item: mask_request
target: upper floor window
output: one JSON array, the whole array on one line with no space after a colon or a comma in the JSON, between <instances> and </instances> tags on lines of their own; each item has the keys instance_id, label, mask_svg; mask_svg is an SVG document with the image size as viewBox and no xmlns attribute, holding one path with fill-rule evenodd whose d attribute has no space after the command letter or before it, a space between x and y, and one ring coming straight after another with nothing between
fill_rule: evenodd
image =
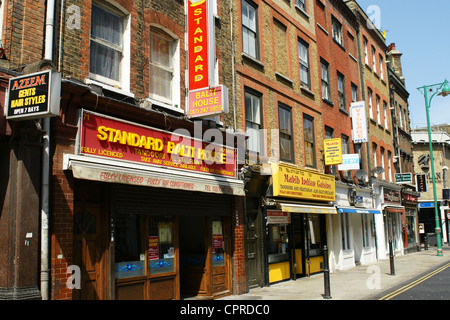
<instances>
[{"instance_id":1,"label":"upper floor window","mask_svg":"<svg viewBox=\"0 0 450 320\"><path fill-rule=\"evenodd\" d=\"M372 103L373 98L372 95L373 97L372 91L369 87L368 90L368 100L369 110L369 114L370 118L373 118L373 101Z\"/></svg>"},{"instance_id":2,"label":"upper floor window","mask_svg":"<svg viewBox=\"0 0 450 320\"><path fill-rule=\"evenodd\" d=\"M300 69L300 76L301 84L309 88L310 88L310 79L309 58L309 48L308 44L300 40L298 42L299 59Z\"/></svg>"},{"instance_id":3,"label":"upper floor window","mask_svg":"<svg viewBox=\"0 0 450 320\"><path fill-rule=\"evenodd\" d=\"M246 0L242 0L242 28L243 36L242 34L243 42L243 52L244 52L257 59L259 59L258 41L257 22L257 11L256 7Z\"/></svg>"},{"instance_id":4,"label":"upper floor window","mask_svg":"<svg viewBox=\"0 0 450 320\"><path fill-rule=\"evenodd\" d=\"M150 98L166 103L172 106L178 105L177 93L179 92L179 80L175 81L179 78L179 68L176 68L177 63L178 41L161 29L153 26L150 29L150 55L149 59L150 71L150 91Z\"/></svg>"},{"instance_id":5,"label":"upper floor window","mask_svg":"<svg viewBox=\"0 0 450 320\"><path fill-rule=\"evenodd\" d=\"M376 50L372 45L372 66L373 70L376 74L377 71L376 60Z\"/></svg>"},{"instance_id":6,"label":"upper floor window","mask_svg":"<svg viewBox=\"0 0 450 320\"><path fill-rule=\"evenodd\" d=\"M321 60L321 73L322 93L322 98L326 100L331 100L330 90L329 79L329 67L328 63L323 60Z\"/></svg>"},{"instance_id":7,"label":"upper floor window","mask_svg":"<svg viewBox=\"0 0 450 320\"><path fill-rule=\"evenodd\" d=\"M383 56L381 55L379 55L379 60L380 76L382 80L384 80L384 76L383 63Z\"/></svg>"},{"instance_id":8,"label":"upper floor window","mask_svg":"<svg viewBox=\"0 0 450 320\"><path fill-rule=\"evenodd\" d=\"M351 86L351 90L352 102L357 102L358 100L358 87L354 84L352 82Z\"/></svg>"},{"instance_id":9,"label":"upper floor window","mask_svg":"<svg viewBox=\"0 0 450 320\"><path fill-rule=\"evenodd\" d=\"M304 114L303 121L304 138L305 158L305 166L314 167L316 166L315 145L314 119L308 115Z\"/></svg>"},{"instance_id":10,"label":"upper floor window","mask_svg":"<svg viewBox=\"0 0 450 320\"><path fill-rule=\"evenodd\" d=\"M245 106L246 128L246 133L249 137L247 141L247 150L259 153L261 153L261 149L262 145L261 140L261 133L260 129L262 128L261 123L261 96L253 92L245 91Z\"/></svg>"},{"instance_id":11,"label":"upper floor window","mask_svg":"<svg viewBox=\"0 0 450 320\"><path fill-rule=\"evenodd\" d=\"M363 39L364 47L364 54L365 62L368 66L369 63L368 52L368 42L366 38Z\"/></svg>"},{"instance_id":12,"label":"upper floor window","mask_svg":"<svg viewBox=\"0 0 450 320\"><path fill-rule=\"evenodd\" d=\"M346 110L345 101L345 77L339 71L337 74L337 80L338 94L338 98L339 108L343 110Z\"/></svg>"},{"instance_id":13,"label":"upper floor window","mask_svg":"<svg viewBox=\"0 0 450 320\"><path fill-rule=\"evenodd\" d=\"M124 38L125 20L124 16L115 10L109 9L92 4L91 21L90 50L90 78L100 81L110 85L121 87L122 67L122 61L124 54Z\"/></svg>"},{"instance_id":14,"label":"upper floor window","mask_svg":"<svg viewBox=\"0 0 450 320\"><path fill-rule=\"evenodd\" d=\"M388 109L387 104L384 100L383 102L384 114L384 127L387 129L389 129L388 118Z\"/></svg>"},{"instance_id":15,"label":"upper floor window","mask_svg":"<svg viewBox=\"0 0 450 320\"><path fill-rule=\"evenodd\" d=\"M306 12L306 0L295 0L295 5L299 8L305 12Z\"/></svg>"},{"instance_id":16,"label":"upper floor window","mask_svg":"<svg viewBox=\"0 0 450 320\"><path fill-rule=\"evenodd\" d=\"M337 42L342 46L344 45L343 36L342 25L339 21L334 18L332 18L332 35L333 39Z\"/></svg>"},{"instance_id":17,"label":"upper floor window","mask_svg":"<svg viewBox=\"0 0 450 320\"><path fill-rule=\"evenodd\" d=\"M280 159L285 161L294 162L294 153L292 123L292 113L291 108L280 104L278 109L279 113L279 128L280 134L279 132L280 146Z\"/></svg>"}]
</instances>

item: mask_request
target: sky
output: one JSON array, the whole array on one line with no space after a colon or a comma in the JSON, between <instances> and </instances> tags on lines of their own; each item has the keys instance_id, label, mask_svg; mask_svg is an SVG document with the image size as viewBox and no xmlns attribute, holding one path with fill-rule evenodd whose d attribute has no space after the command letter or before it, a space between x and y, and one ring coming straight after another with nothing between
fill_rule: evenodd
<instances>
[{"instance_id":1,"label":"sky","mask_svg":"<svg viewBox=\"0 0 450 320\"><path fill-rule=\"evenodd\" d=\"M423 127L427 125L424 95L416 88L444 82L447 78L450 82L450 26L448 22L450 14L450 0L356 0L361 7L381 30L387 30L386 44L395 43L396 49L402 53L402 67L405 78L406 88L410 94L409 101L411 128ZM436 95L431 101L429 110L431 125L450 124L450 96L444 97ZM375 13L377 8L380 14Z\"/></svg>"}]
</instances>

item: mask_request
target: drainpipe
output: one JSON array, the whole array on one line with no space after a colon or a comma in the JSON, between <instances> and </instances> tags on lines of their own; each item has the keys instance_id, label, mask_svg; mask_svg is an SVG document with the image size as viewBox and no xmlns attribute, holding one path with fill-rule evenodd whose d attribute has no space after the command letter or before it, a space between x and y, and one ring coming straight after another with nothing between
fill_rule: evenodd
<instances>
[{"instance_id":1,"label":"drainpipe","mask_svg":"<svg viewBox=\"0 0 450 320\"><path fill-rule=\"evenodd\" d=\"M41 273L40 277L41 285L41 294L42 300L49 300L49 275L50 271L49 266L49 235L48 231L49 225L49 185L50 163L50 118L43 118L43 129L46 133L43 137L42 168L41 205ZM44 60L53 60L53 42L54 24L55 0L47 0L46 17L45 46Z\"/></svg>"}]
</instances>

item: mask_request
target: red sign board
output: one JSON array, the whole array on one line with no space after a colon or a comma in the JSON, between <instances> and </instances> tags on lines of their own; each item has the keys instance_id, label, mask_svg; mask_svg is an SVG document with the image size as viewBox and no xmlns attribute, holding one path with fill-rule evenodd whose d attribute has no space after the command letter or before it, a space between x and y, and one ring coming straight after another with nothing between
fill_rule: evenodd
<instances>
[{"instance_id":1,"label":"red sign board","mask_svg":"<svg viewBox=\"0 0 450 320\"><path fill-rule=\"evenodd\" d=\"M189 90L194 90L209 87L212 76L214 55L214 36L213 19L211 9L209 6L211 0L188 0L188 59L189 81Z\"/></svg>"},{"instance_id":2,"label":"red sign board","mask_svg":"<svg viewBox=\"0 0 450 320\"><path fill-rule=\"evenodd\" d=\"M219 114L224 112L228 112L228 91L226 87L222 85L214 88L209 88L193 91L189 91L189 108L188 113L190 117L201 117L214 115Z\"/></svg>"},{"instance_id":3,"label":"red sign board","mask_svg":"<svg viewBox=\"0 0 450 320\"><path fill-rule=\"evenodd\" d=\"M217 144L203 142L201 140L132 123L101 115L83 110L79 154L121 160L130 161L135 163L173 168L180 170L231 177L236 177L236 149Z\"/></svg>"},{"instance_id":4,"label":"red sign board","mask_svg":"<svg viewBox=\"0 0 450 320\"><path fill-rule=\"evenodd\" d=\"M159 259L159 257L158 236L149 236L148 256L148 259L151 260Z\"/></svg>"}]
</instances>

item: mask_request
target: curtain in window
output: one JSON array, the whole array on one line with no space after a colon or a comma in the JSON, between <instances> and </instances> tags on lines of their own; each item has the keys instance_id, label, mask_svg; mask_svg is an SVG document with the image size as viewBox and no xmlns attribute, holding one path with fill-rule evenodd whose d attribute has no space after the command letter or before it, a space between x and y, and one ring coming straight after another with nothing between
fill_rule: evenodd
<instances>
[{"instance_id":1,"label":"curtain in window","mask_svg":"<svg viewBox=\"0 0 450 320\"><path fill-rule=\"evenodd\" d=\"M172 82L174 70L173 69L173 49L175 40L171 38L166 34L156 28L151 28L150 51L150 92L155 95L171 100L172 98Z\"/></svg>"},{"instance_id":2,"label":"curtain in window","mask_svg":"<svg viewBox=\"0 0 450 320\"><path fill-rule=\"evenodd\" d=\"M120 79L120 64L122 55L121 51L122 47L123 23L121 18L94 5L92 6L91 23L91 35L90 58L90 72L96 74L119 81Z\"/></svg>"}]
</instances>

